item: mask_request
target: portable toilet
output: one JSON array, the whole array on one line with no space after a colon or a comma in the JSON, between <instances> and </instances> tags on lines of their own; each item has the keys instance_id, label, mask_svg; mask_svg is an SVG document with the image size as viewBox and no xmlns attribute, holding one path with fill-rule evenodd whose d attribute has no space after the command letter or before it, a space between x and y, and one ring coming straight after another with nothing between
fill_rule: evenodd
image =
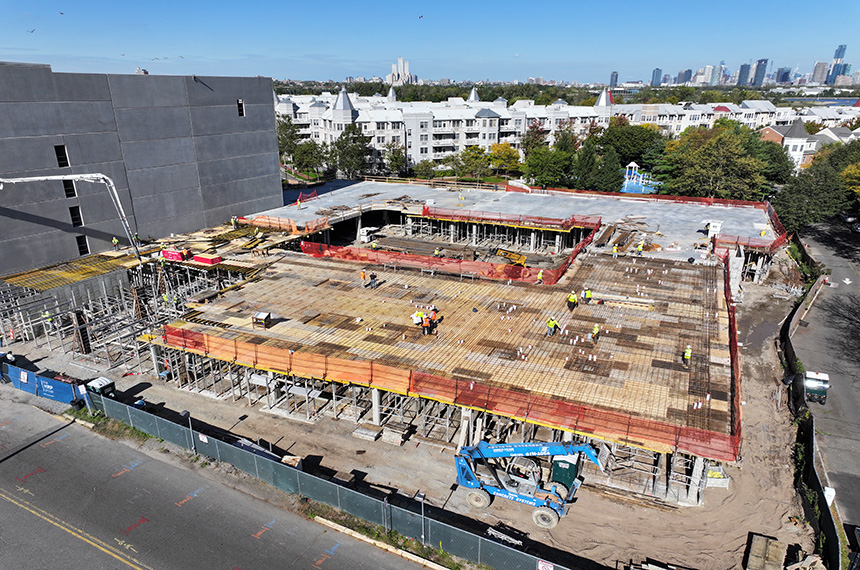
<instances>
[{"instance_id":1,"label":"portable toilet","mask_svg":"<svg viewBox=\"0 0 860 570\"><path fill-rule=\"evenodd\" d=\"M830 387L829 380L829 375L825 373L812 372L806 371L804 378L804 383L805 397L807 401L817 402L823 405L826 403L827 391Z\"/></svg>"},{"instance_id":2,"label":"portable toilet","mask_svg":"<svg viewBox=\"0 0 860 570\"><path fill-rule=\"evenodd\" d=\"M89 392L114 399L116 396L115 382L109 378L103 377L99 377L86 383L86 387Z\"/></svg>"}]
</instances>

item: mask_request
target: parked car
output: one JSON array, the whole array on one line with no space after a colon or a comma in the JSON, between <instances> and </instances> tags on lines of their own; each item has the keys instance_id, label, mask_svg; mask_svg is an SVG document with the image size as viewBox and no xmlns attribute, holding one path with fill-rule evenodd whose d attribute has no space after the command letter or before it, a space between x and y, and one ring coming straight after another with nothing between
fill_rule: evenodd
<instances>
[{"instance_id":1,"label":"parked car","mask_svg":"<svg viewBox=\"0 0 860 570\"><path fill-rule=\"evenodd\" d=\"M841 220L846 223L851 224L858 222L857 214L850 212L844 212L837 215Z\"/></svg>"}]
</instances>

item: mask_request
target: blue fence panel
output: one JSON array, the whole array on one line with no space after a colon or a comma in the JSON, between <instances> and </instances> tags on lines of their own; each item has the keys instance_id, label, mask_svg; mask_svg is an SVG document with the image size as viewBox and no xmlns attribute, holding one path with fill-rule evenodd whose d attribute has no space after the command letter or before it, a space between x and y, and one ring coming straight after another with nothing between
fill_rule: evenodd
<instances>
[{"instance_id":1,"label":"blue fence panel","mask_svg":"<svg viewBox=\"0 0 860 570\"><path fill-rule=\"evenodd\" d=\"M19 368L10 364L7 368L8 372L7 373L11 382L18 389L33 394L37 394L37 382L35 373Z\"/></svg>"},{"instance_id":2,"label":"blue fence panel","mask_svg":"<svg viewBox=\"0 0 860 570\"><path fill-rule=\"evenodd\" d=\"M65 403L69 403L76 398L75 390L73 385L50 378L40 376L36 376L38 391L39 396Z\"/></svg>"}]
</instances>

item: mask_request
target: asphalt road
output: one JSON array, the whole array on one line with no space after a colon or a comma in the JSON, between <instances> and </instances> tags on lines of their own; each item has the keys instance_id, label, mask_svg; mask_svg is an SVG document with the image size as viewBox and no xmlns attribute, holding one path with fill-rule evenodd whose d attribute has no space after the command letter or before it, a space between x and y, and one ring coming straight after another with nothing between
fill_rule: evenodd
<instances>
[{"instance_id":1,"label":"asphalt road","mask_svg":"<svg viewBox=\"0 0 860 570\"><path fill-rule=\"evenodd\" d=\"M322 570L367 570L419 569L417 565L200 476L193 471L162 462L126 444L105 439L76 424L67 424L26 404L9 401L9 387L0 387L7 392L0 401L0 567L33 570L58 568L100 570L129 568L158 570L200 568L236 570L304 568Z\"/></svg>"},{"instance_id":2,"label":"asphalt road","mask_svg":"<svg viewBox=\"0 0 860 570\"><path fill-rule=\"evenodd\" d=\"M809 325L799 327L793 338L795 348L807 371L825 372L829 374L831 387L825 405L809 404L815 418L817 441L830 485L836 490L836 504L843 523L854 526L860 525L860 333L860 235L852 233L846 225L835 221L829 224L820 224L803 232L802 239L813 258L827 265L832 271L830 279L833 286L824 288L815 304L804 319Z\"/></svg>"}]
</instances>

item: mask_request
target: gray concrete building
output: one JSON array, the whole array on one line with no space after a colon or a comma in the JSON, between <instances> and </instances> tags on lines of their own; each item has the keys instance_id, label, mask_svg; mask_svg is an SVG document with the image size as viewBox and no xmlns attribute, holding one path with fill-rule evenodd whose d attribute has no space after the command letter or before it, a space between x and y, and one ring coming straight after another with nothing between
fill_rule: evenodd
<instances>
[{"instance_id":1,"label":"gray concrete building","mask_svg":"<svg viewBox=\"0 0 860 570\"><path fill-rule=\"evenodd\" d=\"M49 65L0 62L0 178L102 173L113 179L132 230L144 239L210 227L232 217L282 205L272 83L270 78L86 74L54 72ZM71 259L81 255L109 250L114 236L126 243L118 215L104 184L64 181L7 184L0 192L0 275Z\"/></svg>"}]
</instances>

